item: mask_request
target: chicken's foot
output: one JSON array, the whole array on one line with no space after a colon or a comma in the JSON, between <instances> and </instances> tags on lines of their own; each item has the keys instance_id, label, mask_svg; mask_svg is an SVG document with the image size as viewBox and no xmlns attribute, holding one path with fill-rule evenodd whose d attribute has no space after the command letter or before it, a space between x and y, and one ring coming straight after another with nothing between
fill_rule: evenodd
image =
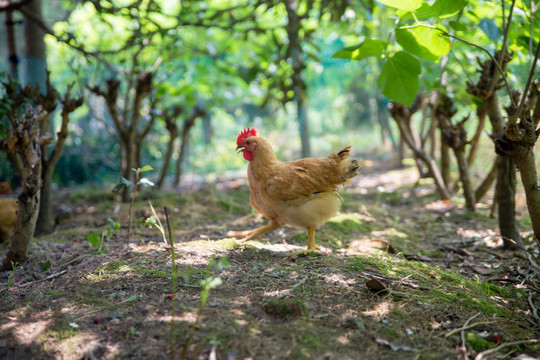
<instances>
[{"instance_id":1,"label":"chicken's foot","mask_svg":"<svg viewBox=\"0 0 540 360\"><path fill-rule=\"evenodd\" d=\"M315 244L315 227L311 227L309 228L308 229L308 245L307 249L299 252L288 255L288 257L292 257L303 256L315 253L321 248Z\"/></svg>"},{"instance_id":2,"label":"chicken's foot","mask_svg":"<svg viewBox=\"0 0 540 360\"><path fill-rule=\"evenodd\" d=\"M226 235L233 237L242 237L241 242L245 242L251 240L255 238L259 238L260 240L261 235L269 231L275 230L276 229L280 227L271 223L269 224L256 229L244 231L229 231Z\"/></svg>"}]
</instances>

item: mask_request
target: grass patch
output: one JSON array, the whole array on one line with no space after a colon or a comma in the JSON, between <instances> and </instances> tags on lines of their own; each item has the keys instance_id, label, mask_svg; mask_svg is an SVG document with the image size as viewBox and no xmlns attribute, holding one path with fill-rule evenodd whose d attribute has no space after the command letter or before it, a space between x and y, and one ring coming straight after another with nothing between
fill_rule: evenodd
<instances>
[{"instance_id":1,"label":"grass patch","mask_svg":"<svg viewBox=\"0 0 540 360\"><path fill-rule=\"evenodd\" d=\"M369 224L362 220L361 216L357 213L341 213L333 217L327 222L327 226L334 230L341 232L345 234L350 234L353 232L358 232L367 234L373 231L373 226Z\"/></svg>"},{"instance_id":2,"label":"grass patch","mask_svg":"<svg viewBox=\"0 0 540 360\"><path fill-rule=\"evenodd\" d=\"M198 240L189 242L189 246L192 247L197 248L214 249L218 247L225 251L229 251L234 249L243 247L244 245L237 240L232 238L224 238L226 239L214 240L216 241L210 240Z\"/></svg>"}]
</instances>

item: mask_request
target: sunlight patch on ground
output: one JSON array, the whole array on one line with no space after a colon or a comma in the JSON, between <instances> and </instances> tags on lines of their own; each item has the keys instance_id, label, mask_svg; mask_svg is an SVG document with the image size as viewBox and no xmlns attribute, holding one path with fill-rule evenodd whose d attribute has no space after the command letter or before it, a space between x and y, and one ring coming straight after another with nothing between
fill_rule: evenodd
<instances>
[{"instance_id":1,"label":"sunlight patch on ground","mask_svg":"<svg viewBox=\"0 0 540 360\"><path fill-rule=\"evenodd\" d=\"M394 228L388 228L388 229L380 231L372 231L371 234L372 236L380 238L396 237L403 238L407 238L407 234L404 233L399 231Z\"/></svg>"},{"instance_id":2,"label":"sunlight patch on ground","mask_svg":"<svg viewBox=\"0 0 540 360\"><path fill-rule=\"evenodd\" d=\"M384 301L380 303L376 304L376 306L371 310L364 311L363 314L367 316L371 316L376 318L377 319L381 319L385 317L388 313L394 309L394 304L393 302L389 300L390 301Z\"/></svg>"},{"instance_id":3,"label":"sunlight patch on ground","mask_svg":"<svg viewBox=\"0 0 540 360\"><path fill-rule=\"evenodd\" d=\"M323 274L319 274L318 277L323 279L328 283L338 284L344 286L348 286L353 285L356 281L355 279L347 278L346 278L341 274L327 274L329 275Z\"/></svg>"},{"instance_id":4,"label":"sunlight patch on ground","mask_svg":"<svg viewBox=\"0 0 540 360\"><path fill-rule=\"evenodd\" d=\"M351 241L347 249L343 249L344 252L349 255L370 254L377 254L386 253L389 245L386 240L365 238L363 239L355 239Z\"/></svg>"},{"instance_id":5,"label":"sunlight patch on ground","mask_svg":"<svg viewBox=\"0 0 540 360\"><path fill-rule=\"evenodd\" d=\"M484 245L491 248L495 248L503 246L503 241L500 235L494 231L490 229L483 229L479 230L475 229L468 229L458 228L457 234L461 236L465 239L476 239Z\"/></svg>"},{"instance_id":6,"label":"sunlight patch on ground","mask_svg":"<svg viewBox=\"0 0 540 360\"><path fill-rule=\"evenodd\" d=\"M0 326L0 332L7 334L10 330L19 343L27 345L39 339L42 334L51 325L51 320L38 320L34 322L23 323L16 321L12 321L9 323Z\"/></svg>"},{"instance_id":7,"label":"sunlight patch on ground","mask_svg":"<svg viewBox=\"0 0 540 360\"><path fill-rule=\"evenodd\" d=\"M182 313L182 315L176 315L173 317L170 315L153 316L149 316L147 317L149 322L159 323L163 322L170 323L171 321L178 322L186 322L191 324L195 323L196 319L197 316L195 312L191 312L185 311L187 312Z\"/></svg>"}]
</instances>

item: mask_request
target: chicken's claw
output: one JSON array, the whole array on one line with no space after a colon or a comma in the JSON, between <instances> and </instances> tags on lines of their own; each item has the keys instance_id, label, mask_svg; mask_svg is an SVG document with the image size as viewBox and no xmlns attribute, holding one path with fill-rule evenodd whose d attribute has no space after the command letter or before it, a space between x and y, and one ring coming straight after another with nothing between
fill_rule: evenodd
<instances>
[{"instance_id":1,"label":"chicken's claw","mask_svg":"<svg viewBox=\"0 0 540 360\"><path fill-rule=\"evenodd\" d=\"M262 227L253 230L241 231L230 231L226 234L229 236L232 237L243 238L239 241L244 242L254 239L262 240L262 234L276 229L280 226L273 224L269 224Z\"/></svg>"}]
</instances>

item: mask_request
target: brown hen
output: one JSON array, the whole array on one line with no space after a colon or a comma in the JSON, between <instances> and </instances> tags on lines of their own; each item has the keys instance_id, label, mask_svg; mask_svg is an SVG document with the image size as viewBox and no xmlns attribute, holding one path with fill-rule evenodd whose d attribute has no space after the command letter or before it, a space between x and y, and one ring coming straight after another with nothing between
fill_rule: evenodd
<instances>
[{"instance_id":1,"label":"brown hen","mask_svg":"<svg viewBox=\"0 0 540 360\"><path fill-rule=\"evenodd\" d=\"M305 158L288 162L282 162L276 159L272 147L268 141L258 136L255 130L247 128L237 138L237 151L242 152L245 159L249 161L248 170L248 179L250 190L250 204L258 212L269 219L269 224L253 230L237 232L233 230L227 234L234 237L243 237L242 241L246 241L260 237L263 233L274 230L285 225L301 228L306 228L308 232L308 248L303 251L289 256L312 253L318 249L315 243L315 228L323 224L339 211L342 201L338 191L338 186L350 184L353 177L357 175L361 165L358 159L349 159L350 151L350 145L324 158Z\"/></svg>"}]
</instances>

